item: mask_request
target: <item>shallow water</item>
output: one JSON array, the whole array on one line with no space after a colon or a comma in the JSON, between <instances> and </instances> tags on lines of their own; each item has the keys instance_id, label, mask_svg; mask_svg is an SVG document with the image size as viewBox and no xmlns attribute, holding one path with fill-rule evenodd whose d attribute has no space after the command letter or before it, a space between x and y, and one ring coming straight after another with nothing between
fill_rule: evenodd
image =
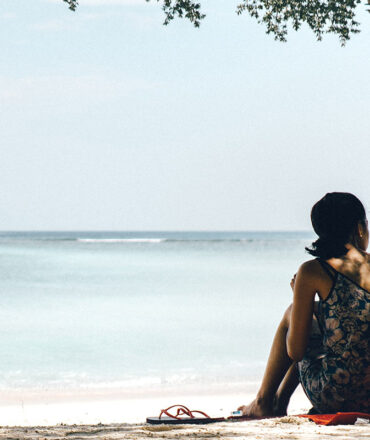
<instances>
[{"instance_id":1,"label":"shallow water","mask_svg":"<svg viewBox=\"0 0 370 440\"><path fill-rule=\"evenodd\" d=\"M253 380L260 377L274 332L281 315L291 300L290 280L301 262L308 258L303 249L313 238L310 233L243 232L225 233L163 232L139 233L110 232L0 233L0 347L3 354L0 366L0 388L100 386L121 386L133 388L164 383L208 383Z\"/></svg>"}]
</instances>

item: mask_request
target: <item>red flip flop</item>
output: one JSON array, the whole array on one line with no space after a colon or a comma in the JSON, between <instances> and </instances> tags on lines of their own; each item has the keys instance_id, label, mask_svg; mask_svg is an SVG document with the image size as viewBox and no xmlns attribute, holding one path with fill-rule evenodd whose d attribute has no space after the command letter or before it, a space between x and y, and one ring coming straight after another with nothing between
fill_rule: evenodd
<instances>
[{"instance_id":1,"label":"red flip flop","mask_svg":"<svg viewBox=\"0 0 370 440\"><path fill-rule=\"evenodd\" d=\"M211 418L205 413L201 411L197 410L192 411L183 405L173 405L166 409L162 409L160 413L159 417L148 417L146 420L147 423L152 424L206 424L220 422L227 420L223 417L217 418ZM175 408L177 408L175 415L169 412ZM195 416L194 417L194 413L200 414L203 417Z\"/></svg>"}]
</instances>

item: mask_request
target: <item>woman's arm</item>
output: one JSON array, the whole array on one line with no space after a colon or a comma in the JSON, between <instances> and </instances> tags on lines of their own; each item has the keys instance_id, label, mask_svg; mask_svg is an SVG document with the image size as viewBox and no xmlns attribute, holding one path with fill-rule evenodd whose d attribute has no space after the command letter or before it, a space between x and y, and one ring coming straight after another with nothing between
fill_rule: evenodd
<instances>
[{"instance_id":1,"label":"woman's arm","mask_svg":"<svg viewBox=\"0 0 370 440\"><path fill-rule=\"evenodd\" d=\"M312 260L302 264L297 273L294 284L294 293L290 324L286 339L287 347L287 352L290 358L295 361L300 361L303 357L306 349L311 327L315 295L318 290L318 283L317 262Z\"/></svg>"}]
</instances>

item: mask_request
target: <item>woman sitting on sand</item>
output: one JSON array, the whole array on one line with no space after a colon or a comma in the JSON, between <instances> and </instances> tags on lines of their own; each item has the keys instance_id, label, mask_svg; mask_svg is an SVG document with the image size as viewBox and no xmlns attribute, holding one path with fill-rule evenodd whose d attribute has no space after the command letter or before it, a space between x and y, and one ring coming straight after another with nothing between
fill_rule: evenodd
<instances>
[{"instance_id":1,"label":"woman sitting on sand","mask_svg":"<svg viewBox=\"0 0 370 440\"><path fill-rule=\"evenodd\" d=\"M239 408L244 415L254 417L285 415L290 398L296 387L300 383L313 406L312 413L332 413L350 411L370 412L370 357L368 344L369 336L370 304L370 255L365 252L368 246L369 234L365 210L362 204L354 195L347 193L328 193L312 207L311 217L313 228L319 237L307 251L316 258L303 263L291 283L294 294L293 304L287 309L275 335L262 383L255 399L251 404ZM320 301L314 300L317 293Z\"/></svg>"}]
</instances>

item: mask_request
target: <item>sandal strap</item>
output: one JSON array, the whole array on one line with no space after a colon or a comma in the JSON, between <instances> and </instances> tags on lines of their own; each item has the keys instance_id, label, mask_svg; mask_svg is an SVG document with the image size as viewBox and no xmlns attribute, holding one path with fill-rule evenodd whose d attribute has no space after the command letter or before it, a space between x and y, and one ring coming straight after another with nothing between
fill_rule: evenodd
<instances>
[{"instance_id":1,"label":"sandal strap","mask_svg":"<svg viewBox=\"0 0 370 440\"><path fill-rule=\"evenodd\" d=\"M194 413L197 413L202 415L206 418L210 418L207 414L202 411L196 410L191 411L190 409L183 405L173 405L165 409L162 409L159 416L159 419L161 419L163 414L171 418L179 420L183 420L181 416L185 415L191 418L195 418ZM175 415L170 413L169 410L174 409L172 408L177 408L176 413Z\"/></svg>"}]
</instances>

